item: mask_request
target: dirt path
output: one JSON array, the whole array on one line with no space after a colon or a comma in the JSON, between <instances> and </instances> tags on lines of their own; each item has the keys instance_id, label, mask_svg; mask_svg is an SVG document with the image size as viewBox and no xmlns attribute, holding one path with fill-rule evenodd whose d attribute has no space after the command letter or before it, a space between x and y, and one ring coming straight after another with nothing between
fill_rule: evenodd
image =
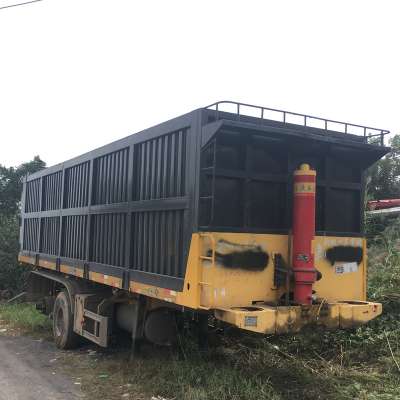
<instances>
[{"instance_id":1,"label":"dirt path","mask_svg":"<svg viewBox=\"0 0 400 400\"><path fill-rule=\"evenodd\" d=\"M57 358L60 355L60 351L56 349L53 343L22 336L6 336L0 335L0 400L73 400L82 399L80 392L79 385L77 385L61 371L57 364Z\"/></svg>"}]
</instances>

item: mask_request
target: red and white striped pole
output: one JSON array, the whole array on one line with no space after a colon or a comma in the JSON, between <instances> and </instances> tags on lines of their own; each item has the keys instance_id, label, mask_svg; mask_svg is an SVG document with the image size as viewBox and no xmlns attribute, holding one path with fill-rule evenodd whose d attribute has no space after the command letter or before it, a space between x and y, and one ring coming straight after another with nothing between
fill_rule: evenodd
<instances>
[{"instance_id":1,"label":"red and white striped pole","mask_svg":"<svg viewBox=\"0 0 400 400\"><path fill-rule=\"evenodd\" d=\"M316 270L314 265L313 242L315 235L315 203L316 181L316 171L312 170L308 164L302 164L299 169L294 172L294 190L292 238L292 266L294 274L294 302L298 304L307 305L312 304L312 287L316 279Z\"/></svg>"}]
</instances>

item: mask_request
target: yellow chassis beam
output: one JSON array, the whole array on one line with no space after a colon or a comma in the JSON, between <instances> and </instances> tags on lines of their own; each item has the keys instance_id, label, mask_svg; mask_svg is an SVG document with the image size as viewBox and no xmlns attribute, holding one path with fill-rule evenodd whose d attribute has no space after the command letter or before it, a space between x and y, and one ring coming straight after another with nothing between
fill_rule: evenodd
<instances>
[{"instance_id":1,"label":"yellow chassis beam","mask_svg":"<svg viewBox=\"0 0 400 400\"><path fill-rule=\"evenodd\" d=\"M378 303L355 301L346 301L348 302L325 303L309 306L280 306L256 305L249 307L236 307L224 309L218 309L214 311L215 317L220 320L233 325L241 329L259 333L270 334L280 334L292 332L297 332L303 327L307 325L320 325L329 329L346 328L351 328L364 324L382 314L382 305Z\"/></svg>"}]
</instances>

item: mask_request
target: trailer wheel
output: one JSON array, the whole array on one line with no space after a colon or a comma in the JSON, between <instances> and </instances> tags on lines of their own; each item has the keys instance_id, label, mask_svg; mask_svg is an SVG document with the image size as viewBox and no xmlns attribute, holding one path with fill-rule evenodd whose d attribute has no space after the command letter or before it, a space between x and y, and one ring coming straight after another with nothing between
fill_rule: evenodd
<instances>
[{"instance_id":1,"label":"trailer wheel","mask_svg":"<svg viewBox=\"0 0 400 400\"><path fill-rule=\"evenodd\" d=\"M76 347L79 343L79 336L73 330L73 325L74 321L72 311L72 309L69 297L66 291L61 291L57 296L54 304L53 315L53 334L55 343L58 348L63 349L71 349Z\"/></svg>"}]
</instances>

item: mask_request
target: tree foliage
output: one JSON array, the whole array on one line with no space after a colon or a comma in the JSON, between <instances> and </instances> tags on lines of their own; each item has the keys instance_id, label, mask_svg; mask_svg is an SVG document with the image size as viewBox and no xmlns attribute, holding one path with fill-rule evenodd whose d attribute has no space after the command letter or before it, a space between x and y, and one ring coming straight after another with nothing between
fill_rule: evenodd
<instances>
[{"instance_id":1,"label":"tree foliage","mask_svg":"<svg viewBox=\"0 0 400 400\"><path fill-rule=\"evenodd\" d=\"M18 219L17 215L11 216L0 215L0 290L9 289L12 293L23 288L24 276L28 271L28 269L18 263L17 259L19 248L19 230Z\"/></svg>"},{"instance_id":2,"label":"tree foliage","mask_svg":"<svg viewBox=\"0 0 400 400\"><path fill-rule=\"evenodd\" d=\"M392 149L390 153L371 167L368 172L368 192L371 199L378 200L396 198L400 198L400 135L395 135L389 142Z\"/></svg>"},{"instance_id":3,"label":"tree foliage","mask_svg":"<svg viewBox=\"0 0 400 400\"><path fill-rule=\"evenodd\" d=\"M24 163L17 167L7 167L0 165L0 215L12 216L17 214L18 212L21 195L23 178L27 175L45 168L45 162L41 160L39 156L35 156L32 161Z\"/></svg>"},{"instance_id":4,"label":"tree foliage","mask_svg":"<svg viewBox=\"0 0 400 400\"><path fill-rule=\"evenodd\" d=\"M17 167L7 167L0 165L0 289L9 289L13 291L21 289L23 282L23 276L27 269L19 265L17 261L17 257L19 249L19 207L22 189L22 184L24 176L35 172L44 168L45 164L37 155L32 161L24 163Z\"/></svg>"}]
</instances>

